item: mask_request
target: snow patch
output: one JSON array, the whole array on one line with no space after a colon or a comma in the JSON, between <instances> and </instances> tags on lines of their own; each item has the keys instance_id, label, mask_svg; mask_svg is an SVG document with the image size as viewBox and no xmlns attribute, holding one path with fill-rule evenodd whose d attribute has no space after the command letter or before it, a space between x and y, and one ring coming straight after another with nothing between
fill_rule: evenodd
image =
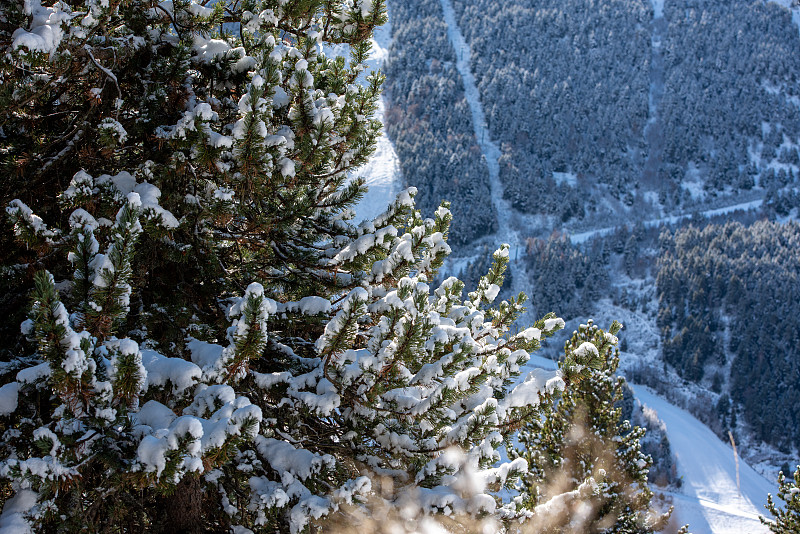
<instances>
[{"instance_id":1,"label":"snow patch","mask_svg":"<svg viewBox=\"0 0 800 534\"><path fill-rule=\"evenodd\" d=\"M36 505L38 496L36 493L30 490L20 490L11 498L5 502L0 520L0 533L5 534L28 534L33 532L31 526L25 518L25 515Z\"/></svg>"},{"instance_id":2,"label":"snow patch","mask_svg":"<svg viewBox=\"0 0 800 534\"><path fill-rule=\"evenodd\" d=\"M11 382L0 387L0 415L8 415L12 413L16 410L18 403L18 397L20 386L19 382Z\"/></svg>"},{"instance_id":3,"label":"snow patch","mask_svg":"<svg viewBox=\"0 0 800 534\"><path fill-rule=\"evenodd\" d=\"M565 184L573 187L577 186L577 175L573 173L561 172L553 172L552 176L557 185Z\"/></svg>"},{"instance_id":4,"label":"snow patch","mask_svg":"<svg viewBox=\"0 0 800 534\"><path fill-rule=\"evenodd\" d=\"M386 132L385 125L385 97L381 95L374 118L383 124L382 133L377 142L376 151L365 165L352 174L354 178L359 177L363 179L368 190L364 197L352 208L356 214L355 221L372 220L384 212L389 204L401 190L401 174L399 158ZM387 10L388 18L386 24L376 29L371 43L372 47L366 73L382 68L389 55L389 50L392 40L391 12ZM339 55L347 55L345 48L340 46L332 52Z\"/></svg>"},{"instance_id":5,"label":"snow patch","mask_svg":"<svg viewBox=\"0 0 800 534\"><path fill-rule=\"evenodd\" d=\"M654 19L663 18L664 0L651 0L652 5L654 13Z\"/></svg>"}]
</instances>

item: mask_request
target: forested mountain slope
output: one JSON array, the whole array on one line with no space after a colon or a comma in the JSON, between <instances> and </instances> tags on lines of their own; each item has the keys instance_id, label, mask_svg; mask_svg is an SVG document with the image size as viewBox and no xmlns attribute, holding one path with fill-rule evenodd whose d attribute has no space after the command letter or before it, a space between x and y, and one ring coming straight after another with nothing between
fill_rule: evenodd
<instances>
[{"instance_id":1,"label":"forested mountain slope","mask_svg":"<svg viewBox=\"0 0 800 534\"><path fill-rule=\"evenodd\" d=\"M685 388L689 398L699 391L708 414L695 413L718 434L773 446L756 461L777 464L797 456L798 439L792 430L800 404L795 397L798 355L781 348L797 344L796 256L792 249L800 229L783 223L800 215L800 12L787 1L613 0L390 0L389 5L397 29L387 74L389 107L399 112L387 115L387 131L398 148L405 184L420 186L429 210L442 199L469 198L468 223L453 228L455 240L465 246L496 230L497 200L489 198L485 164L479 153L481 125L472 124L461 81L455 67L456 59L469 58L492 143L501 149L499 177L519 237L528 242L510 268L515 277L525 277L536 313L556 310L568 319L593 313L600 299L609 299L662 331L655 360L645 362L667 387ZM457 30L467 42L462 50L448 42L442 5L453 5ZM455 250L476 261L456 263L468 278L481 262L482 241ZM659 244L660 225L671 228ZM740 220L738 227L725 226L726 220Z\"/></svg>"},{"instance_id":2,"label":"forested mountain slope","mask_svg":"<svg viewBox=\"0 0 800 534\"><path fill-rule=\"evenodd\" d=\"M565 220L595 209L583 203L575 187L593 181L606 183L605 193L619 199L638 177L645 150L642 132L647 121L650 47L647 25L651 16L644 1L604 1L590 7L585 1L503 2L482 0L475 2L454 1L454 6L462 29L472 49L482 53L473 55L473 66L492 135L502 146L501 178L515 207L526 212L544 211ZM552 173L572 173L578 180L558 180ZM544 199L528 195L532 188L547 192Z\"/></svg>"},{"instance_id":3,"label":"forested mountain slope","mask_svg":"<svg viewBox=\"0 0 800 534\"><path fill-rule=\"evenodd\" d=\"M500 172L505 198L519 211L549 217L530 234L540 234L554 227L581 228L632 218L650 218L763 197L768 192L774 196L797 181L800 128L800 36L788 10L776 4L738 0L728 2L668 1L656 12L648 1L589 0L454 0L453 5L460 29L471 49L472 68L493 141L501 147ZM454 51L445 40L439 3L432 0L391 2L396 38L388 71L388 96L396 113L387 115L388 130L398 149L406 181L423 185L422 201L434 205L439 198L483 198L487 191L484 166L469 134L471 127L459 80L454 78ZM491 203L474 204L469 229L454 228L455 237L468 241L490 231ZM457 166L452 179L444 178L439 166Z\"/></svg>"},{"instance_id":4,"label":"forested mountain slope","mask_svg":"<svg viewBox=\"0 0 800 534\"><path fill-rule=\"evenodd\" d=\"M796 223L782 224L758 222L748 227L735 223L708 226L702 230L692 227L662 236L662 253L659 261L658 288L660 306L658 320L662 330L664 359L691 380L700 380L717 369L731 364L729 396L740 405L742 414L757 438L785 449L800 448L800 366L800 318L797 313L797 304L800 300L800 226ZM718 400L717 411L724 427L736 427L736 413L726 395Z\"/></svg>"},{"instance_id":5,"label":"forested mountain slope","mask_svg":"<svg viewBox=\"0 0 800 534\"><path fill-rule=\"evenodd\" d=\"M665 83L664 96L659 107L665 143L665 150L661 177L670 179L671 186L678 186L689 162L697 164L705 178L704 190L711 195L752 188L754 175L778 164L791 164L794 178L797 170L797 144L800 133L800 111L796 100L800 92L797 76L800 71L800 39L788 11L773 3L738 0L727 2L703 2L685 0L665 3L664 15L669 25L665 41Z\"/></svg>"},{"instance_id":6,"label":"forested mountain slope","mask_svg":"<svg viewBox=\"0 0 800 534\"><path fill-rule=\"evenodd\" d=\"M460 199L453 207L452 241L461 245L496 230L496 216L488 200L489 194L488 170L475 140L472 122L461 79L456 69L454 52L447 39L441 8L437 0L404 0L391 3L393 37L384 95L389 103L386 113L386 128L400 159L402 173L407 183L414 184L418 190L417 200L423 212L432 212L443 199Z\"/></svg>"}]
</instances>

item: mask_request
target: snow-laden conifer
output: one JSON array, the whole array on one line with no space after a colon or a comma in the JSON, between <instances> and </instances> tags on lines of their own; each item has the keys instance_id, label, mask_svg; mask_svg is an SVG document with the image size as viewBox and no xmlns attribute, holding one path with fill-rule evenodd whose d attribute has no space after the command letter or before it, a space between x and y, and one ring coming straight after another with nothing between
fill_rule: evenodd
<instances>
[{"instance_id":1,"label":"snow-laden conifer","mask_svg":"<svg viewBox=\"0 0 800 534\"><path fill-rule=\"evenodd\" d=\"M565 386L564 378L593 363L591 354L577 353L564 372L537 369L520 376L529 354L564 323L551 314L522 331L512 326L523 311L524 295L495 304L508 260L508 247L501 247L488 274L469 293L455 277L435 284L437 270L450 252L447 238L451 215L446 202L428 219L414 208L415 188L404 191L376 219L355 225L349 208L363 193L363 183L347 176L371 155L381 125L372 119L383 78L376 73L363 78L372 30L386 19L383 0L248 0L221 2L134 0L42 3L16 0L0 8L2 154L18 168L8 183L7 215L18 241L6 251L10 295L31 295L22 335L3 333L3 349L13 357L3 368L1 475L10 495L0 522L22 530L305 532L334 516L376 501L399 510L412 501L422 514L489 514L512 521L530 515L497 495L528 471L524 458L502 463L498 450L523 423L537 416L539 402ZM326 56L322 44L347 44L350 58Z\"/></svg>"},{"instance_id":2,"label":"snow-laden conifer","mask_svg":"<svg viewBox=\"0 0 800 534\"><path fill-rule=\"evenodd\" d=\"M778 497L784 504L783 506L773 498L771 494L768 497L768 501L765 507L774 518L768 519L760 517L761 522L769 527L771 531L777 534L787 534L800 531L800 464L796 469L791 479L787 479L784 473L780 472L778 480L779 484Z\"/></svg>"},{"instance_id":3,"label":"snow-laden conifer","mask_svg":"<svg viewBox=\"0 0 800 534\"><path fill-rule=\"evenodd\" d=\"M658 514L651 505L653 494L647 484L647 475L652 459L642 453L640 441L645 431L621 418L624 379L615 375L619 365L617 334L623 325L615 321L606 332L590 322L579 327L565 345L564 358L560 364L567 387L560 396L549 395L539 410L539 416L526 423L518 434L520 446L511 455L526 459L529 465L529 473L523 480L521 495L516 500L521 509L528 510L534 525L543 530L582 532L630 532L647 533L665 529L669 514Z\"/></svg>"}]
</instances>

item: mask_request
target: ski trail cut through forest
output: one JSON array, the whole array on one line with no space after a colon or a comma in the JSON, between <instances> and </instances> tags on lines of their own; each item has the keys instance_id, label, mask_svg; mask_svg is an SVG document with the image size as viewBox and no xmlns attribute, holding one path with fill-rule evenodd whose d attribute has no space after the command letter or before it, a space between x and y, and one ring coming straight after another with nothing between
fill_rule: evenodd
<instances>
[{"instance_id":1,"label":"ski trail cut through forest","mask_svg":"<svg viewBox=\"0 0 800 534\"><path fill-rule=\"evenodd\" d=\"M661 165L664 148L664 140L663 127L659 122L658 107L664 92L664 63L662 45L666 31L667 22L663 17L663 0L652 0L653 13L654 15L651 24L650 82L648 100L648 120L644 129L644 135L647 148L647 157L643 169L643 182L651 186L656 186L658 182L658 170Z\"/></svg>"},{"instance_id":2,"label":"ski trail cut through forest","mask_svg":"<svg viewBox=\"0 0 800 534\"><path fill-rule=\"evenodd\" d=\"M702 217L710 218L715 216L727 214L736 211L749 211L759 209L763 204L763 199L758 199L750 201L739 203L719 208L710 209L700 213ZM575 244L583 243L595 237L608 235L612 233L616 230L617 226L594 229L570 235L570 241ZM668 216L644 221L641 223L647 228L652 228L664 224L675 224L683 220L691 219L695 213L684 213L684 214Z\"/></svg>"},{"instance_id":3,"label":"ski trail cut through forest","mask_svg":"<svg viewBox=\"0 0 800 534\"><path fill-rule=\"evenodd\" d=\"M510 291L512 295L523 293L529 297L534 296L534 289L523 259L526 253L524 237L512 227L513 208L503 197L504 189L499 177L499 160L501 152L498 146L492 141L481 102L479 93L471 67L471 50L464 38L456 21L452 0L440 0L447 29L448 38L456 55L456 67L462 79L465 95L470 109L476 140L488 167L490 191L492 204L497 217L497 232L492 236L487 237L494 247L506 242L509 246L509 257L512 277ZM518 320L520 324L532 323L538 318L533 315L533 307L529 305Z\"/></svg>"},{"instance_id":4,"label":"ski trail cut through forest","mask_svg":"<svg viewBox=\"0 0 800 534\"><path fill-rule=\"evenodd\" d=\"M522 244L522 240L517 233L511 227L511 206L503 197L503 187L499 178L499 158L501 154L500 149L491 139L474 76L471 71L471 49L465 40L455 19L455 15L451 0L440 0L447 29L448 38L456 54L456 67L463 81L464 91L471 113L476 139L488 167L492 205L497 217L498 229L494 237L511 246L510 259L518 257L518 249Z\"/></svg>"}]
</instances>

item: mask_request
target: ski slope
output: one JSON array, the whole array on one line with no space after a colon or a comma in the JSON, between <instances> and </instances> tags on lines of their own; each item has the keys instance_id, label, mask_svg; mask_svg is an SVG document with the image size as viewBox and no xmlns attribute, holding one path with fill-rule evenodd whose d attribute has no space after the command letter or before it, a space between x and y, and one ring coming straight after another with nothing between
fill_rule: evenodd
<instances>
[{"instance_id":1,"label":"ski slope","mask_svg":"<svg viewBox=\"0 0 800 534\"><path fill-rule=\"evenodd\" d=\"M399 159L391 142L388 137L384 126L381 137L377 141L376 151L370 159L368 163L356 171L352 176L364 178L368 190L365 196L354 208L356 216L354 222L359 222L366 219L373 219L378 215L383 213L401 190L401 175ZM391 42L391 12L388 18L387 23L376 29L372 41L372 47L370 58L367 63L369 71L380 69L387 58ZM374 118L384 123L385 107L385 99L381 95L376 113Z\"/></svg>"},{"instance_id":2,"label":"ski slope","mask_svg":"<svg viewBox=\"0 0 800 534\"><path fill-rule=\"evenodd\" d=\"M440 0L447 29L448 38L456 54L456 67L463 81L465 96L469 106L476 139L488 168L492 204L498 220L498 230L495 238L515 248L521 240L515 231L511 227L510 219L511 207L503 197L503 187L499 178L499 160L501 152L497 144L492 141L480 99L479 93L474 76L471 70L471 51L455 19L455 15L451 0Z\"/></svg>"},{"instance_id":3,"label":"ski slope","mask_svg":"<svg viewBox=\"0 0 800 534\"><path fill-rule=\"evenodd\" d=\"M631 384L638 402L655 410L666 426L667 435L676 458L678 473L683 482L680 492L666 492L672 499L675 509L673 513L679 525L688 524L693 534L755 534L768 533L769 529L760 523L759 516L767 513L764 507L768 493L776 494L778 487L765 479L742 460L738 459L740 491L737 486L736 460L730 445L722 441L707 427L688 412L673 405L656 394L648 387ZM555 361L533 355L527 367L555 368Z\"/></svg>"},{"instance_id":4,"label":"ski slope","mask_svg":"<svg viewBox=\"0 0 800 534\"><path fill-rule=\"evenodd\" d=\"M463 35L457 21L451 0L440 0L449 41L456 55L456 68L462 79L465 97L469 106L476 140L488 169L491 203L497 218L498 226L496 233L487 237L483 240L495 247L505 243L509 245L510 266L514 274L511 280L510 294L516 295L521 292L530 295L534 294L531 278L527 272L524 257L526 253L526 236L521 233L521 229L532 226L525 220L531 218L516 211L504 197L504 187L499 176L499 161L501 150L491 137L474 75L471 70L471 49ZM451 261L445 268L446 272L455 274L475 257L466 257L459 262ZM521 324L531 323L537 319L529 306L519 320Z\"/></svg>"},{"instance_id":5,"label":"ski slope","mask_svg":"<svg viewBox=\"0 0 800 534\"><path fill-rule=\"evenodd\" d=\"M776 494L777 487L765 479L742 460L738 460L740 492L737 483L736 461L731 446L722 441L708 428L686 411L671 404L644 386L632 385L638 402L655 410L666 426L667 435L677 460L678 473L683 482L680 492L671 493L674 503L676 516L680 524L689 523L691 531L695 533L732 534L753 534L769 532L768 528L761 524L758 517L766 512L764 508L768 493Z\"/></svg>"}]
</instances>

